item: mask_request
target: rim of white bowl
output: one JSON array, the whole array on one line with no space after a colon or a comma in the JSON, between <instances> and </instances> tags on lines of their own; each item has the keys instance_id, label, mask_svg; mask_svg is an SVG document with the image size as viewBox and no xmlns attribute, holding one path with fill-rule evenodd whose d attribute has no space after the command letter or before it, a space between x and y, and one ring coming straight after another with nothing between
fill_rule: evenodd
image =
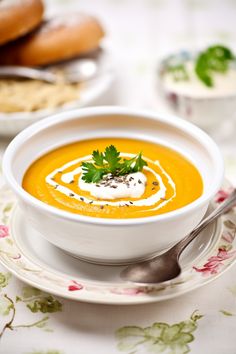
<instances>
[{"instance_id":1,"label":"rim of white bowl","mask_svg":"<svg viewBox=\"0 0 236 354\"><path fill-rule=\"evenodd\" d=\"M224 164L222 155L218 147L211 137L199 128L191 123L174 115L163 114L155 111L118 106L98 106L78 109L56 114L33 124L22 131L14 138L8 146L3 157L2 163L4 176L16 195L27 203L44 211L67 220L76 221L88 224L101 224L105 226L114 225L119 226L151 223L160 220L160 221L174 219L186 213L186 215L194 209L202 206L206 203L210 201L219 189L223 180L224 172ZM153 216L125 219L105 218L101 218L90 216L86 216L65 211L49 205L37 199L24 190L14 177L11 166L13 158L18 148L28 137L32 137L34 134L55 124L72 119L79 119L91 116L100 116L103 115L125 115L156 120L166 123L171 126L179 129L193 137L205 146L211 154L215 166L216 166L214 179L212 181L211 188L203 192L201 196L194 201L187 205L169 212Z\"/></svg>"}]
</instances>

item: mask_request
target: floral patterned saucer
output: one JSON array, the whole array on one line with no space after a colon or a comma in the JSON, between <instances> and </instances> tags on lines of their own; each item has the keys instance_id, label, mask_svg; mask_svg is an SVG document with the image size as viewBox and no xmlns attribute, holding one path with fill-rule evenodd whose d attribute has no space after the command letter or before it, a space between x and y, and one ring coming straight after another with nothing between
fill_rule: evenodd
<instances>
[{"instance_id":1,"label":"floral patterned saucer","mask_svg":"<svg viewBox=\"0 0 236 354\"><path fill-rule=\"evenodd\" d=\"M203 286L221 275L236 262L236 210L232 210L226 214L216 223L208 227L184 252L180 259L183 270L181 276L172 281L153 286L139 286L122 281L118 276L123 267L92 265L74 258L49 243L35 231L29 225L21 212L11 191L3 185L0 188L0 262L16 276L25 282L44 291L63 297L75 300L88 302L110 304L134 304L154 302L169 299ZM219 191L211 205L211 209L226 198L232 187L227 184Z\"/></svg>"}]
</instances>

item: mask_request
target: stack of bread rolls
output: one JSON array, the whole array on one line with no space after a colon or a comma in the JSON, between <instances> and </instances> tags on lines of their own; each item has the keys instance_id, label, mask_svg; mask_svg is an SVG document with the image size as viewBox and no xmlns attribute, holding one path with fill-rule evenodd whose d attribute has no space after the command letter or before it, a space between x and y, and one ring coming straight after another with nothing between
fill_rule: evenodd
<instances>
[{"instance_id":1,"label":"stack of bread rolls","mask_svg":"<svg viewBox=\"0 0 236 354\"><path fill-rule=\"evenodd\" d=\"M44 66L79 56L95 50L99 47L100 42L104 35L104 31L98 20L91 16L74 12L70 15L59 15L49 19L43 19L44 9L42 0L0 0L0 65L7 65L36 66Z\"/></svg>"},{"instance_id":2,"label":"stack of bread rolls","mask_svg":"<svg viewBox=\"0 0 236 354\"><path fill-rule=\"evenodd\" d=\"M38 67L45 67L52 64L86 55L88 53L96 50L99 46L104 33L102 26L94 17L87 15L74 12L70 14L59 15L49 19L44 19L44 5L42 0L0 0L0 65L10 65ZM53 110L71 102L76 102L80 97L81 83L70 84L63 80L63 70L54 68L53 69L58 76L58 81L53 84L38 80L34 80L11 78L0 78L0 114L22 112L33 112L46 109Z\"/></svg>"}]
</instances>

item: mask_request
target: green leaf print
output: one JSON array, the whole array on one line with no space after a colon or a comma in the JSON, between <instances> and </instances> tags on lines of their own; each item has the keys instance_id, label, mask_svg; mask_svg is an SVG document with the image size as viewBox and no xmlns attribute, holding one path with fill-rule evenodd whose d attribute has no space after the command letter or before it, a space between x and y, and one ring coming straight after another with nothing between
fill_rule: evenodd
<instances>
[{"instance_id":1,"label":"green leaf print","mask_svg":"<svg viewBox=\"0 0 236 354\"><path fill-rule=\"evenodd\" d=\"M51 295L42 293L40 290L32 287L24 287L22 293L22 298L18 297L17 296L17 301L21 301L25 302L28 309L33 313L41 312L42 313L52 313L62 311L62 304L56 299L52 296Z\"/></svg>"},{"instance_id":2,"label":"green leaf print","mask_svg":"<svg viewBox=\"0 0 236 354\"><path fill-rule=\"evenodd\" d=\"M146 340L145 337L145 330L139 327L132 326L129 326L121 328L116 332L116 336L119 341L118 346L118 348L122 351L133 349L140 344L141 344Z\"/></svg>"},{"instance_id":3,"label":"green leaf print","mask_svg":"<svg viewBox=\"0 0 236 354\"><path fill-rule=\"evenodd\" d=\"M51 313L58 312L62 310L62 305L59 301L55 299L50 295L48 296L44 296L28 304L27 305L31 312L36 313L36 312L47 313Z\"/></svg>"},{"instance_id":4,"label":"green leaf print","mask_svg":"<svg viewBox=\"0 0 236 354\"><path fill-rule=\"evenodd\" d=\"M8 285L10 277L11 277L11 274L9 273L4 273L0 272L0 290Z\"/></svg>"},{"instance_id":5,"label":"green leaf print","mask_svg":"<svg viewBox=\"0 0 236 354\"><path fill-rule=\"evenodd\" d=\"M184 321L171 325L159 322L153 324L152 326L143 328L135 326L122 327L116 331L116 337L118 341L118 350L134 354L138 353L140 351L147 353L179 354L184 354L189 353L190 349L189 345L194 339L193 333L197 328L197 321L203 316L194 311L189 320Z\"/></svg>"},{"instance_id":6,"label":"green leaf print","mask_svg":"<svg viewBox=\"0 0 236 354\"><path fill-rule=\"evenodd\" d=\"M41 295L42 291L38 289L33 287L28 286L24 286L26 287L23 287L22 292L22 296L24 299L28 299L33 297Z\"/></svg>"},{"instance_id":7,"label":"green leaf print","mask_svg":"<svg viewBox=\"0 0 236 354\"><path fill-rule=\"evenodd\" d=\"M225 219L224 224L227 228L232 229L234 230L236 227L235 223L230 220L226 220Z\"/></svg>"},{"instance_id":8,"label":"green leaf print","mask_svg":"<svg viewBox=\"0 0 236 354\"><path fill-rule=\"evenodd\" d=\"M219 312L226 316L230 316L229 317L231 316L235 316L233 313L226 310L220 310Z\"/></svg>"},{"instance_id":9,"label":"green leaf print","mask_svg":"<svg viewBox=\"0 0 236 354\"><path fill-rule=\"evenodd\" d=\"M10 311L13 309L13 305L5 295L1 296L0 297L0 315L5 316L9 315Z\"/></svg>"},{"instance_id":10,"label":"green leaf print","mask_svg":"<svg viewBox=\"0 0 236 354\"><path fill-rule=\"evenodd\" d=\"M0 339L2 338L6 330L10 330L12 331L25 328L39 328L45 331L50 332L53 330L48 327L49 316L45 316L38 320L28 323L15 324L15 316L17 312L18 303L24 303L27 308L33 313L37 313L40 312L44 314L57 312L62 310L62 304L56 299L51 295L44 293L38 289L28 286L22 288L22 292L20 295L16 295L14 299L6 294L0 297L0 314L5 315L3 316L9 315L7 321L3 327L0 333ZM5 276L3 283L6 287L7 280L7 276Z\"/></svg>"},{"instance_id":11,"label":"green leaf print","mask_svg":"<svg viewBox=\"0 0 236 354\"><path fill-rule=\"evenodd\" d=\"M2 211L5 215L6 214L9 213L12 209L14 205L14 203L12 202L10 202L6 204L5 205Z\"/></svg>"}]
</instances>

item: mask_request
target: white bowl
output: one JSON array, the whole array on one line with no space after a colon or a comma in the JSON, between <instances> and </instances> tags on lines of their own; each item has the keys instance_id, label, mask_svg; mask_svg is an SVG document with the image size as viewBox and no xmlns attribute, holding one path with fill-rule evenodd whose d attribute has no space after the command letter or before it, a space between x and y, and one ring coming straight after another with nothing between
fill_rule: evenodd
<instances>
[{"instance_id":1,"label":"white bowl","mask_svg":"<svg viewBox=\"0 0 236 354\"><path fill-rule=\"evenodd\" d=\"M155 253L161 252L180 240L198 224L204 215L211 199L220 187L223 179L223 161L219 149L210 137L198 128L187 122L176 117L171 117L152 112L111 106L80 109L62 113L51 117L35 124L21 132L10 144L5 153L3 161L3 169L5 177L18 199L25 216L35 229L41 233L48 241L77 257L96 263L119 264L132 262L149 257ZM204 184L204 191L201 197L184 207L161 215L131 219L107 219L79 215L64 211L48 205L35 198L25 191L21 186L23 175L31 163L41 155L54 148L70 142L99 136L134 137L149 140L169 146L180 152L191 160L201 173Z\"/></svg>"},{"instance_id":2,"label":"white bowl","mask_svg":"<svg viewBox=\"0 0 236 354\"><path fill-rule=\"evenodd\" d=\"M207 95L203 93L197 95L190 92L186 93L171 89L165 86L163 79L168 67L173 61L182 62L190 60L197 55L195 52L185 50L177 52L166 57L159 63L158 72L158 87L168 107L176 114L195 124L210 133L217 133L227 121L235 119L236 105L236 92L224 94L214 94L212 93Z\"/></svg>"}]
</instances>

